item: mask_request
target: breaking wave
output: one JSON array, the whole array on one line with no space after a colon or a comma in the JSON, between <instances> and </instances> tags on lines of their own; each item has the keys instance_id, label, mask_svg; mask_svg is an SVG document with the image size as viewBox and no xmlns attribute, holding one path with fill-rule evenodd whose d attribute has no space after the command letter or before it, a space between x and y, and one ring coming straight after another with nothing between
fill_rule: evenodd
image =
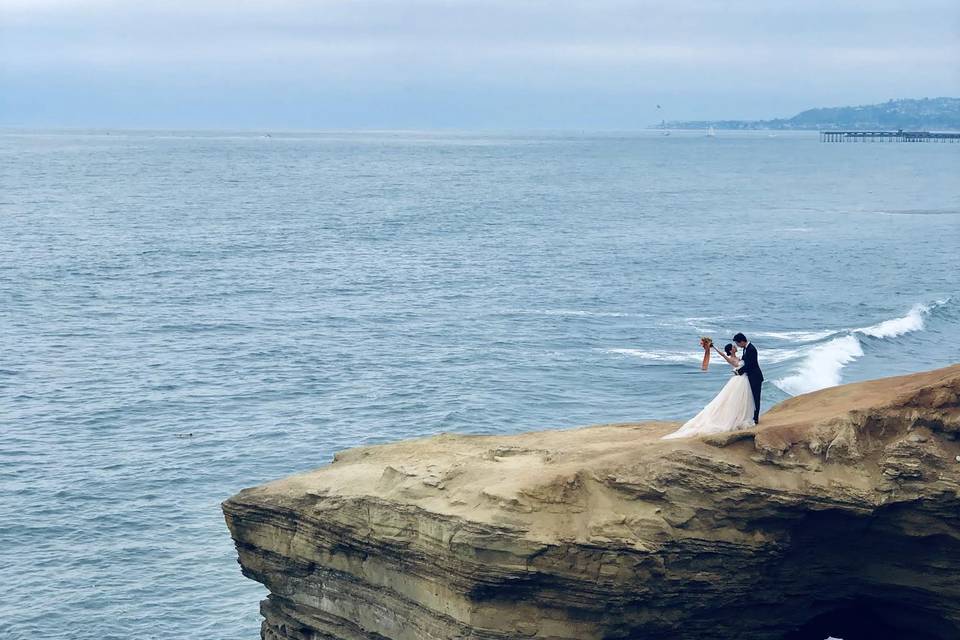
<instances>
[{"instance_id":1,"label":"breaking wave","mask_svg":"<svg viewBox=\"0 0 960 640\"><path fill-rule=\"evenodd\" d=\"M872 326L856 329L855 332L878 338L892 338L923 329L925 325L925 318L934 308L944 305L948 300L944 300L929 304L917 304L912 307L908 314L902 317L887 320Z\"/></svg>"},{"instance_id":2,"label":"breaking wave","mask_svg":"<svg viewBox=\"0 0 960 640\"><path fill-rule=\"evenodd\" d=\"M789 373L773 381L774 385L790 395L798 395L837 385L842 382L844 368L852 362L864 356L871 343L898 338L907 334L924 330L929 317L934 311L950 302L949 298L925 304L916 304L904 315L884 320L875 324L858 328L782 331L752 331L750 335L785 342L796 346L789 348L760 348L761 365L794 362ZM670 350L623 348L603 349L607 353L633 358L652 364L692 365L701 363L703 353L698 350ZM696 328L697 324L715 321L717 318L685 318L686 325Z\"/></svg>"},{"instance_id":3,"label":"breaking wave","mask_svg":"<svg viewBox=\"0 0 960 640\"><path fill-rule=\"evenodd\" d=\"M846 364L863 355L862 345L854 334L840 337L810 348L795 373L777 380L773 383L787 394L796 395L840 384L841 372Z\"/></svg>"},{"instance_id":4,"label":"breaking wave","mask_svg":"<svg viewBox=\"0 0 960 640\"><path fill-rule=\"evenodd\" d=\"M915 304L905 316L885 320L874 325L846 331L830 340L807 349L805 357L791 374L774 381L775 385L788 394L797 395L810 392L840 384L842 371L846 365L864 355L862 336L881 340L895 338L924 329L927 318L932 311L946 304L950 299L945 299L929 304ZM827 333L824 338L835 333ZM813 331L810 336L817 335Z\"/></svg>"}]
</instances>

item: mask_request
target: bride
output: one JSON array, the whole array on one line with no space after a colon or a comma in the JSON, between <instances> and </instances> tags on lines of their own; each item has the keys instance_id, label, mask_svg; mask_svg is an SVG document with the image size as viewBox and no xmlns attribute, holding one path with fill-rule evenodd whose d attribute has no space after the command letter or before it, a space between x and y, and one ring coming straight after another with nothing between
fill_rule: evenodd
<instances>
[{"instance_id":1,"label":"bride","mask_svg":"<svg viewBox=\"0 0 960 640\"><path fill-rule=\"evenodd\" d=\"M691 437L726 432L753 427L754 402L747 375L737 375L735 373L710 403L706 405L702 411L676 431L665 436L664 439ZM724 353L717 352L730 364L734 371L743 365L737 354L737 347L728 343L724 348Z\"/></svg>"}]
</instances>

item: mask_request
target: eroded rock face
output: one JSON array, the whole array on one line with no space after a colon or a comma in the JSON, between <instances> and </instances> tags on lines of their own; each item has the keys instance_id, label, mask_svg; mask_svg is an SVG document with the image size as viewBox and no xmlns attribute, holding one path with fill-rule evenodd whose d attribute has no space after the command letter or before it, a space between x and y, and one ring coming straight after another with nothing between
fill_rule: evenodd
<instances>
[{"instance_id":1,"label":"eroded rock face","mask_svg":"<svg viewBox=\"0 0 960 640\"><path fill-rule=\"evenodd\" d=\"M264 584L271 593L261 605L264 638L275 640L619 639L824 638L822 632L857 619L870 621L872 637L960 639L960 365L942 370L839 387L792 399L766 413L759 429L709 439L659 440L679 425L667 423L613 425L495 437L449 435L344 451L327 467L238 493L222 505L245 575Z\"/></svg>"}]
</instances>

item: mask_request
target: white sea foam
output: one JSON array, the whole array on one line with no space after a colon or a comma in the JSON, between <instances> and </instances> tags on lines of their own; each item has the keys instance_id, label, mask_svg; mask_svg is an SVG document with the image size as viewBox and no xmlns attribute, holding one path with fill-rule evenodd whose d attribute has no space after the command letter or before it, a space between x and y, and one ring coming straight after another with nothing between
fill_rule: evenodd
<instances>
[{"instance_id":1,"label":"white sea foam","mask_svg":"<svg viewBox=\"0 0 960 640\"><path fill-rule=\"evenodd\" d=\"M852 330L827 342L808 348L804 359L793 373L774 382L777 387L790 394L794 395L805 393L840 384L843 366L864 355L862 342L858 336L866 336L882 339L894 338L924 329L927 316L935 309L948 303L950 298L927 304L915 304L905 316L891 319L869 326ZM814 336L817 332L811 332L809 336ZM822 338L833 334L825 334Z\"/></svg>"},{"instance_id":2,"label":"white sea foam","mask_svg":"<svg viewBox=\"0 0 960 640\"><path fill-rule=\"evenodd\" d=\"M775 364L798 360L791 373L774 381L775 385L788 394L797 395L841 384L844 366L863 356L867 337L889 339L925 329L926 319L933 310L950 302L948 298L928 304L915 304L905 316L883 321L874 325L855 329L800 331L751 331L752 336L784 341L798 346L793 348L767 349L759 346L759 355L761 364ZM699 350L679 351L615 348L604 352L638 359L652 363L671 364L690 364L702 362L702 354ZM693 325L698 321L712 321L719 318L684 318L686 324ZM715 357L714 361L725 366L721 359Z\"/></svg>"},{"instance_id":3,"label":"white sea foam","mask_svg":"<svg viewBox=\"0 0 960 640\"><path fill-rule=\"evenodd\" d=\"M801 349L762 349L758 351L759 356L762 361L775 364L795 359L803 355L805 351Z\"/></svg>"},{"instance_id":4,"label":"white sea foam","mask_svg":"<svg viewBox=\"0 0 960 640\"><path fill-rule=\"evenodd\" d=\"M859 339L854 335L845 335L812 347L806 351L806 356L799 366L795 373L775 381L775 385L787 393L796 395L810 392L839 384L841 379L841 372L844 366L855 359L864 355Z\"/></svg>"},{"instance_id":5,"label":"white sea foam","mask_svg":"<svg viewBox=\"0 0 960 640\"><path fill-rule=\"evenodd\" d=\"M692 329L701 334L713 334L725 327L742 325L752 317L742 313L741 315L727 315L684 317L676 317L654 321L655 326L673 329Z\"/></svg>"},{"instance_id":6,"label":"white sea foam","mask_svg":"<svg viewBox=\"0 0 960 640\"><path fill-rule=\"evenodd\" d=\"M835 330L824 330L822 331L785 331L781 332L773 331L751 331L751 336L765 337L792 342L806 343L819 341L831 336L839 332Z\"/></svg>"},{"instance_id":7,"label":"white sea foam","mask_svg":"<svg viewBox=\"0 0 960 640\"><path fill-rule=\"evenodd\" d=\"M875 325L857 329L855 331L862 334L879 338L892 338L923 329L925 324L925 317L936 307L944 304L946 300L928 304L917 304L912 307L908 314L902 317L884 321Z\"/></svg>"},{"instance_id":8,"label":"white sea foam","mask_svg":"<svg viewBox=\"0 0 960 640\"><path fill-rule=\"evenodd\" d=\"M703 356L694 351L684 352L671 352L637 349L617 348L604 350L608 353L635 357L644 360L655 362L681 363L692 362L700 362Z\"/></svg>"}]
</instances>

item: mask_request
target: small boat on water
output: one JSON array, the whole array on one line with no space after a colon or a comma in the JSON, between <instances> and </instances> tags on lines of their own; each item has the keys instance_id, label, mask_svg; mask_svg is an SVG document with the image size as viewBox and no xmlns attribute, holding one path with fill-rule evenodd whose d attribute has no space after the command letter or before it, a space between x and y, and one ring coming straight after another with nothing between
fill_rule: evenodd
<instances>
[{"instance_id":1,"label":"small boat on water","mask_svg":"<svg viewBox=\"0 0 960 640\"><path fill-rule=\"evenodd\" d=\"M712 126L708 128L706 135L708 137L716 137L716 132L715 130Z\"/></svg>"}]
</instances>

